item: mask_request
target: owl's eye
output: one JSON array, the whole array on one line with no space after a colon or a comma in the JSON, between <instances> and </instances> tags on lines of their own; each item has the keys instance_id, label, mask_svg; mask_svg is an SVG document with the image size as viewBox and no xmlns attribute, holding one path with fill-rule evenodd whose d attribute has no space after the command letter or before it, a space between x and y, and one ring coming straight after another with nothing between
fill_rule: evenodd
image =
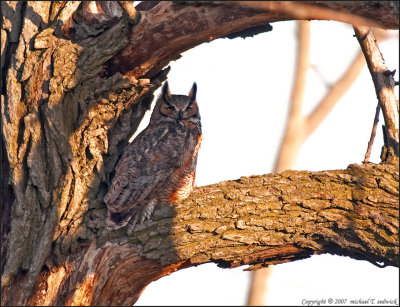
<instances>
[{"instance_id":1,"label":"owl's eye","mask_svg":"<svg viewBox=\"0 0 400 307\"><path fill-rule=\"evenodd\" d=\"M190 105L185 109L189 111L192 110L192 106Z\"/></svg>"},{"instance_id":2,"label":"owl's eye","mask_svg":"<svg viewBox=\"0 0 400 307\"><path fill-rule=\"evenodd\" d=\"M174 108L173 106L168 106L170 105L166 106L166 109L171 110L175 109Z\"/></svg>"}]
</instances>

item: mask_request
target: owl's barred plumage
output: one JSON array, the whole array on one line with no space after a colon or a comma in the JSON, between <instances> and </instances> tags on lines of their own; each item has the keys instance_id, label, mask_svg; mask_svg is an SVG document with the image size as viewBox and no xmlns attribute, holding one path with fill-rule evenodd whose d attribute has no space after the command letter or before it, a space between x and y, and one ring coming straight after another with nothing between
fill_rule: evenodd
<instances>
[{"instance_id":1,"label":"owl's barred plumage","mask_svg":"<svg viewBox=\"0 0 400 307\"><path fill-rule=\"evenodd\" d=\"M163 205L186 198L192 190L194 183L198 151L202 137L200 116L196 99L197 86L195 82L188 95L171 95L166 81L154 108L149 124L126 148L115 169L115 176L104 199L108 209L107 225L114 229L122 227L129 223L131 231L136 224L141 223L150 217L156 205Z\"/></svg>"}]
</instances>

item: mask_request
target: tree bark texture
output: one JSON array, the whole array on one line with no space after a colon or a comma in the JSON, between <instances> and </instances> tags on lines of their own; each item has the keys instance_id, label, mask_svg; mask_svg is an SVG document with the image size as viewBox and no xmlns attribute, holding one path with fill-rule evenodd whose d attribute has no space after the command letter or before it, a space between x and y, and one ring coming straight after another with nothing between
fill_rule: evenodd
<instances>
[{"instance_id":1,"label":"tree bark texture","mask_svg":"<svg viewBox=\"0 0 400 307\"><path fill-rule=\"evenodd\" d=\"M276 263L307 257L314 253L331 252L394 265L398 254L393 237L396 232L396 213L392 213L398 187L393 182L399 172L390 165L368 166L372 177L379 168L382 175L382 183L369 179L370 188L353 178L345 184L349 202L362 201L365 206L326 210L319 218L323 221L317 237L301 235L301 225L296 214L319 209L320 202L309 201L294 189L275 199L274 189L258 193L251 182L268 182L276 177L235 181L226 193L222 187L228 183L197 190L190 199L176 207L157 211L152 222L128 239L124 230L110 233L103 229L106 209L103 199L109 185L113 170L129 138L135 131L153 99L153 93L166 78L168 62L178 58L180 53L197 45L227 35L242 35L269 30L268 22L292 19L289 12L261 11L234 3L218 2L175 3L167 2L143 2L137 8L140 18L129 18L117 2L34 1L30 2L1 2L2 17L1 36L2 226L2 304L131 304L149 282L182 267L210 261L229 267L243 264ZM393 2L360 12L364 18L374 17L380 9L394 18L386 18L382 28L398 27L397 11L388 9ZM352 208L361 221L351 223L357 227L348 239L339 232L347 227L348 218L334 222L342 212L348 214ZM381 191L370 199L365 194L365 188ZM273 218L287 216L288 224L275 223ZM261 201L250 206L246 203L253 197ZM290 201L289 197L296 197L303 207ZM250 195L236 192L235 184ZM270 212L261 221L254 218ZM322 199L328 203L335 203L334 198ZM353 8L350 3L342 8L349 11ZM256 230L267 230L261 238ZM364 212L369 217L362 223Z\"/></svg>"},{"instance_id":2,"label":"tree bark texture","mask_svg":"<svg viewBox=\"0 0 400 307\"><path fill-rule=\"evenodd\" d=\"M297 171L286 171L280 174L246 177L213 185L196 188L188 199L171 207L157 208L151 220L145 222L132 236L128 237L123 229L110 233L104 231L102 222L106 215L105 209L90 221L100 225L98 239L81 245L65 259L62 265L42 270L35 288L36 295L29 300L27 304L60 305L88 304L99 305L129 305L134 303L148 283L178 269L209 262L216 262L220 267L227 268L249 264L251 270L270 264L275 264L307 258L312 255L325 253L349 256L355 259L366 260L378 265L389 265L398 266L399 256L398 228L399 224L398 197L398 166L370 164L363 165L351 164L347 169L317 172ZM4 288L2 300L4 304L19 304L26 275L14 283L19 286Z\"/></svg>"}]
</instances>

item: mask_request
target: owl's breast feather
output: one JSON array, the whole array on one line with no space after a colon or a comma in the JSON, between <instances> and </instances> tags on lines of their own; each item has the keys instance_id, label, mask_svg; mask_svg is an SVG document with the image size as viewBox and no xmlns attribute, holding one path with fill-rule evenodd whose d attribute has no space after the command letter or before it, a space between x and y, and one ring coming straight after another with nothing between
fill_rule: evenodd
<instances>
[{"instance_id":1,"label":"owl's breast feather","mask_svg":"<svg viewBox=\"0 0 400 307\"><path fill-rule=\"evenodd\" d=\"M200 133L197 138L197 142L193 151L192 155L189 155L187 159L183 165L181 169L179 169L175 172L175 176L179 177L177 187L171 194L169 198L170 202L182 200L188 197L194 186L196 170L196 167L198 151L200 147L202 139L202 135Z\"/></svg>"}]
</instances>

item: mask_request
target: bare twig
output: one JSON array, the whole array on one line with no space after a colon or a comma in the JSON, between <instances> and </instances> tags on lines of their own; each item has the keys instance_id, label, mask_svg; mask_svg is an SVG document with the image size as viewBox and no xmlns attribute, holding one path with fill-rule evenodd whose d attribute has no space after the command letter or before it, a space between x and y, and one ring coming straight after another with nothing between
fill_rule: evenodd
<instances>
[{"instance_id":1,"label":"bare twig","mask_svg":"<svg viewBox=\"0 0 400 307\"><path fill-rule=\"evenodd\" d=\"M379 121L380 108L380 104L378 103L376 110L373 126L371 133L370 139L368 143L367 151L365 155L365 157L363 163L367 163L369 160L372 148L372 147L376 134L377 125Z\"/></svg>"},{"instance_id":2,"label":"bare twig","mask_svg":"<svg viewBox=\"0 0 400 307\"><path fill-rule=\"evenodd\" d=\"M375 37L370 28L361 26L353 26L355 34L363 52L371 74L379 103L382 109L387 130L388 136L388 146L386 154L386 157L383 157L384 160L393 162L398 161L399 153L399 103L395 96L394 88L395 84L392 72L388 70L382 56L377 43Z\"/></svg>"}]
</instances>

